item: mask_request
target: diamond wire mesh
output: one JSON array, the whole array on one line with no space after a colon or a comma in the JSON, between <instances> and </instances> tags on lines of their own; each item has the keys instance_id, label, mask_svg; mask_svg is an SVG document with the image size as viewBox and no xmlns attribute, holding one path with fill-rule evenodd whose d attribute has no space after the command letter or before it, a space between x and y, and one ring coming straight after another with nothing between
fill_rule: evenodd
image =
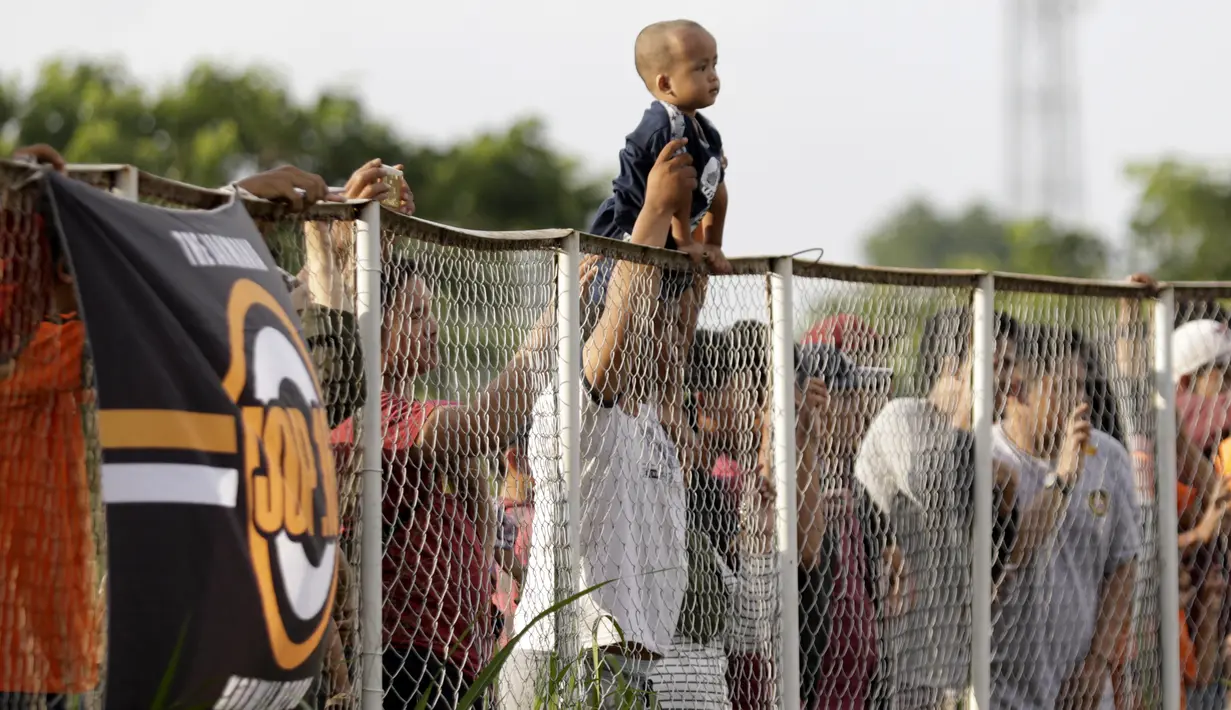
<instances>
[{"instance_id":1,"label":"diamond wire mesh","mask_svg":"<svg viewBox=\"0 0 1231 710\"><path fill-rule=\"evenodd\" d=\"M105 596L106 540L102 512L92 375L84 349L84 332L70 289L55 286L53 263L59 251L58 243L48 239L39 184L20 185L29 174L28 169L4 166L0 168L0 479L5 491L0 508L0 708L42 707L46 694L74 696L86 709L99 706L105 660Z\"/></svg>"},{"instance_id":2,"label":"diamond wire mesh","mask_svg":"<svg viewBox=\"0 0 1231 710\"><path fill-rule=\"evenodd\" d=\"M1231 380L1227 377L1225 363L1227 337L1225 327L1231 318L1231 289L1224 287L1176 288L1173 346L1173 365L1176 376L1176 402L1179 439L1177 460L1179 532L1182 660L1183 680L1188 693L1219 697L1231 674L1223 641L1228 635L1226 588L1228 576L1228 537L1231 527L1226 519L1228 477L1231 471Z\"/></svg>"},{"instance_id":3,"label":"diamond wire mesh","mask_svg":"<svg viewBox=\"0 0 1231 710\"><path fill-rule=\"evenodd\" d=\"M364 374L355 311L355 207L343 205L319 205L305 213L294 213L279 205L250 201L245 203L281 271L304 329L304 339L319 380L330 426L341 427L358 412L363 403ZM321 674L314 682L307 702L318 708L358 708L360 687L359 558L358 502L361 490L354 458L346 456L349 447L339 447L337 461L339 511L343 524L339 540L338 585L332 617L337 634L327 634ZM143 203L173 209L215 209L231 199L228 194L142 173L138 198Z\"/></svg>"},{"instance_id":4,"label":"diamond wire mesh","mask_svg":"<svg viewBox=\"0 0 1231 710\"><path fill-rule=\"evenodd\" d=\"M694 453L682 457L687 464L687 587L671 648L656 665L652 677L662 708L766 708L778 706L779 657L774 474L772 469L770 336L766 262L740 264L736 275L709 277L695 297L704 297L693 333L684 364L683 399ZM686 296L681 311L691 314Z\"/></svg>"},{"instance_id":5,"label":"diamond wire mesh","mask_svg":"<svg viewBox=\"0 0 1231 710\"><path fill-rule=\"evenodd\" d=\"M1000 380L1013 383L994 430L993 459L1015 477L1018 536L1010 566L996 592L992 640L992 703L1009 707L1067 705L1124 707L1137 698L1151 706L1159 705L1162 661L1159 652L1159 562L1153 462L1152 353L1148 314L1142 312L1140 290L1080 287L1003 279L997 283L997 308L1019 322L1015 373Z\"/></svg>"},{"instance_id":6,"label":"diamond wire mesh","mask_svg":"<svg viewBox=\"0 0 1231 710\"><path fill-rule=\"evenodd\" d=\"M799 534L809 545L801 550L800 586L801 694L805 707L878 707L929 708L950 706L965 695L969 682L972 604L970 538L973 522L973 437L970 431L971 279L796 266L795 315L800 357L807 375L824 383L828 395L800 445L803 461L815 460L815 470L800 482Z\"/></svg>"},{"instance_id":7,"label":"diamond wire mesh","mask_svg":"<svg viewBox=\"0 0 1231 710\"><path fill-rule=\"evenodd\" d=\"M501 707L731 707L728 683L736 666L727 667L731 653L764 662L743 664L768 687L774 682L768 666L773 567L740 564L740 487L752 477L756 459L753 433L733 426L731 406L757 414L749 394L758 384L733 380L732 345L718 342L737 317L765 317L764 268L758 276L687 280L680 255L653 253L625 244L585 237L582 242L583 386L581 414L581 536L579 580L544 541L551 540L549 527L536 523L526 590L517 617L519 625L563 595L562 590L603 586L520 643L505 676ZM535 466L537 508L560 510L566 494L561 480ZM731 460L752 445L752 459L747 475ZM753 599L758 591L760 604L743 603L743 628L731 621L740 599ZM741 572L762 584L739 592ZM551 428L549 418L537 417L534 431ZM691 349L698 319L705 324Z\"/></svg>"},{"instance_id":8,"label":"diamond wire mesh","mask_svg":"<svg viewBox=\"0 0 1231 710\"><path fill-rule=\"evenodd\" d=\"M1123 441L1132 457L1130 465L1103 466L1099 476L1083 476L1080 480L1124 483L1117 491L1127 488L1137 528L1136 583L1131 594L1128 629L1114 644L1110 690L1119 701L1134 697L1157 706L1162 662L1158 638L1158 606L1157 512L1153 502L1153 419L1149 401L1152 346L1149 339L1149 310L1130 300L1127 306L1118 306L1116 294L1063 296L1034 293L1042 288L998 279L998 309L1016 317L1021 324L1016 370L1003 365L997 370L1007 401L1001 413L1027 409L1019 400L1046 401L1046 406L1035 408L1051 426L1063 413L1059 401L1076 396L1076 378L1056 384L1054 364L1071 344L1062 331L1073 327L1083 335L1078 347L1088 376L1096 363L1101 377L1088 378L1081 388L1093 406L1094 428ZM891 368L892 376L878 371L864 372L874 384L873 391L854 396L830 392L831 417L821 421L801 439L800 452L819 442L823 515L809 514L808 486L800 497L801 553L808 552L808 534L820 518L825 522L820 554L835 593L811 608L826 607L825 619L815 626L823 635L822 654L857 655L854 633L844 632L849 614L839 611L846 594L841 584L848 550L840 541L850 536L851 521L874 519L853 505L856 496L842 491L839 458L857 458L846 477L851 489L857 488L859 460L872 455L866 439L854 453L860 425L875 427L868 418L883 418L884 380L889 376L897 399L926 396L924 383L945 377L954 353L945 351L937 358L922 358L916 338L927 333L928 316L969 303L968 288L926 286L927 279L901 286L875 286L847 283L847 278L796 277L796 320L803 344L834 339L835 322L822 326L823 317L849 313L866 320L891 343L882 351L843 341L840 348L855 366ZM428 267L433 283L441 280L459 283L458 290L440 304L442 362L458 363L419 384L415 398L440 397L463 399L509 362L520 339L510 333L527 330L534 312L548 310L554 290L554 266L540 245L533 245L542 260L526 257L521 245L507 248L498 259L491 256L493 250L441 246L437 231L415 235L411 229L388 229L393 241ZM942 526L926 519L949 520L969 515L953 496L930 496L932 515L917 515L914 521L899 513L893 525L874 528L881 548L900 548L902 556L888 556L896 573L877 578L869 572L868 594L873 601L876 668L865 674L863 690L847 667L831 673L825 665L818 677L817 691L822 697L854 699L860 692L874 706L891 697L918 705L904 680L913 670L941 668L954 674L956 686L964 686L967 662L958 662L960 651L947 652L937 624L911 624L911 614L927 608L941 615L956 615L959 632L969 603L969 589L963 591L961 565L945 564L933 550L931 562L912 566L909 539L938 535ZM0 626L19 629L21 649L6 653L0 664L7 674L49 673L60 679L45 677L53 688L56 681L96 683L103 663L101 573L105 566L105 547L97 498L97 468L90 465L92 417L89 410L89 369L86 363L72 382L59 382L34 394L73 400L79 408L74 415L74 428L66 426L55 441L81 443L52 449L26 447L32 431L55 435L47 426L9 427L23 415L16 411L39 407L18 386L22 378L0 381L0 400L6 411L0 420L12 445L0 448L8 457L5 482L20 479L21 466L14 466L15 454L44 456L74 477L85 476L88 502L80 494L30 489L47 504L88 505L92 513L79 516L90 523L65 531L65 544L80 543L87 563L77 568L98 584L87 592L83 584L76 585L80 604L71 605L96 621L93 627L79 625L67 635L58 627L44 644L33 643L31 607L0 609L6 615ZM1200 431L1213 440L1200 442L1204 465L1186 468L1183 456L1178 466L1182 483L1189 474L1190 495L1181 490L1181 544L1190 543L1181 555L1182 629L1193 643L1194 673L1184 679L1192 687L1215 685L1226 676L1219 647L1226 621L1218 605L1226 575L1226 543L1222 525L1223 479L1208 472L1224 473L1226 427L1216 418L1229 408L1216 397L1223 392L1220 369L1202 382L1207 389L1193 391L1191 382L1182 383L1176 396L1181 408L1181 432L1196 440ZM764 349L756 331L740 320L764 320L764 276L713 278L701 315L701 333L686 360L680 351L673 360L682 367L685 410L692 406L698 434L708 425L721 425L724 417L712 408L729 407L727 418L745 432L739 444L711 439L698 448L702 454L719 454L728 445L747 451L748 437L756 438L742 418L752 410L748 402L763 401L746 382ZM1049 684L1038 680L1081 644L1063 638L1080 625L1066 626L1057 620L1056 609L1070 606L1055 585L1064 580L1056 564L1046 570L1026 567L1026 571L999 566L993 661L996 673L995 698L1000 701L1023 686ZM558 541L564 518L556 513L547 526L526 522L542 498L543 481L559 483L553 430L538 423L538 432L519 430L502 455L488 456L488 472L504 475L505 516L514 520L515 552L509 565L534 566L530 530L536 526L548 532L534 537L541 548L544 540ZM729 622L724 647L727 658L726 685L736 707L767 707L775 705L776 671L773 658L779 640L772 639L776 621L775 594L752 599L743 609L746 621L738 622L740 607L732 601L735 622ZM736 477L744 482L736 512L698 489L691 475L685 499L685 552L690 556L696 514L710 512L728 524L735 517L735 563L725 559L726 568L754 566L757 552L773 546L756 547L757 518L748 503L756 471L740 464ZM283 268L303 283L324 280L313 276L316 271L353 273L353 256L344 252L328 258L340 261L324 267L308 256L312 248L297 220L281 219L275 209L259 219ZM29 192L16 192L6 183L3 195L4 232L0 241L0 259L5 260L5 288L29 276L12 265L44 258L29 250L34 204ZM700 660L681 657L660 665L649 679L669 706L672 692L705 693L707 685ZM1087 560L1107 538L1122 548L1129 532L1108 536L1104 523L1089 531L1057 536L1039 547L1049 560ZM1227 307L1231 294L1225 287L1177 288L1177 325L1200 319L1226 320L1226 314L1212 306ZM147 179L142 184L143 200L168 206L210 208L220 203L219 196ZM27 359L45 351L49 358L38 365L72 356L74 349L62 326L54 337L37 337L24 345ZM10 544L16 539L45 541L37 552L37 560L54 565L57 538L38 538L14 529L19 516L4 515L6 553L29 548ZM541 360L531 368L546 394L535 422L552 421L555 393L550 375L552 366ZM958 349L970 325L959 317L939 320L941 339ZM504 605L507 626L513 626L509 601L512 571L502 569L492 587L496 601ZM3 331L7 339L26 328L13 319L28 302L10 297L5 305ZM34 657L41 652L43 656L85 654L92 660L66 663L74 667L65 673L51 672L49 663ZM637 325L661 333L664 308L657 303L631 320ZM895 450L909 449L910 429L891 426L885 459L895 458ZM914 468L924 474L960 468L960 460L920 458L928 463ZM349 609L340 601L339 620L344 636L357 619L352 596L342 594L339 599L352 599ZM1051 372L1052 388L1043 399L1021 395L1040 385L1034 375ZM6 589L12 589L13 571L36 558L32 553L23 560L5 559ZM349 503L342 503L357 528L357 481L352 479ZM1100 488L1087 495L1084 503L1092 517L1100 518L1093 506L1102 508ZM564 707L570 703L558 683L553 695L537 698ZM511 703L507 669L501 681L502 707L525 707ZM925 665L911 659L921 647L911 638L920 635L927 639ZM329 232L346 234L351 226L330 213ZM683 586L685 596L706 588L688 576L686 583L673 585L672 592ZM804 346L801 359L823 369L825 359ZM352 636L345 651L354 676L357 636ZM342 373L351 388L362 383L362 376L357 370ZM1097 451L1119 451L1102 437L1091 459L1099 458ZM717 537L731 530L712 520L708 532ZM597 325L598 308L586 307L589 329ZM348 274L345 287L348 307L353 300L353 279ZM330 331L333 321L326 319L324 335L342 337L341 327ZM1024 502L1022 470L1018 469L1018 502ZM999 458L1021 463L1024 457L1006 455L1002 445ZM361 400L342 398L337 405L356 407ZM642 378L665 387L668 376ZM884 274L852 278L855 282L885 278ZM801 625L811 623L806 608L800 608ZM503 313L511 313L513 324L497 323ZM654 529L642 520L632 522L631 528ZM1060 525L1077 526L1076 521L1061 515ZM1107 493L1108 506L1125 496ZM715 375L725 366L730 373L726 381ZM343 354L356 354L355 345L339 348ZM1214 409L1200 405L1208 398L1219 403ZM357 561L358 549L354 546L347 555ZM55 595L38 599L44 608ZM29 499L13 494L9 502L25 501ZM732 380L746 387L739 396ZM336 292L336 288L316 286L317 291ZM553 599L557 580L549 575ZM96 693L87 698L87 706L97 701ZM18 611L27 626L16 625ZM926 432L935 440L939 427ZM1017 520L1019 540L1024 520ZM558 677L562 666L579 664L555 664ZM885 613L885 601L896 613ZM642 346L653 348L655 337ZM357 691L346 704L357 702ZM508 670L525 670L514 663ZM762 589L776 592L772 583ZM865 562L875 559L865 551ZM921 369L916 362L931 362ZM403 320L416 320L413 313Z\"/></svg>"},{"instance_id":9,"label":"diamond wire mesh","mask_svg":"<svg viewBox=\"0 0 1231 710\"><path fill-rule=\"evenodd\" d=\"M557 472L556 429L530 426L532 410L546 423L555 414L556 248L561 233L473 236L383 212L383 392L382 396L385 492L382 516L384 531L384 685L386 706L414 706L424 695L449 707L464 695L513 626L520 579L534 575L526 544L545 527L548 542L555 539L551 512L540 521L539 492ZM499 688L487 688L483 697L490 707Z\"/></svg>"}]
</instances>

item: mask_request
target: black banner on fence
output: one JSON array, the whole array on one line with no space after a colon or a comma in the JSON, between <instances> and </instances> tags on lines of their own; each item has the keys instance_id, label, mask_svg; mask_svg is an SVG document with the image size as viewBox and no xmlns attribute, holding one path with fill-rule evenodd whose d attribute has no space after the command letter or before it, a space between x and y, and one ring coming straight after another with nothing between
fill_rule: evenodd
<instances>
[{"instance_id":1,"label":"black banner on fence","mask_svg":"<svg viewBox=\"0 0 1231 710\"><path fill-rule=\"evenodd\" d=\"M151 707L166 677L172 681L162 707L288 708L304 696L321 665L323 642L336 591L338 504L326 414L298 320L280 274L253 223L239 202L211 212L169 210L133 203L54 174L49 177L53 209L74 267L98 388L103 498L107 506L109 601L106 708Z\"/></svg>"}]
</instances>

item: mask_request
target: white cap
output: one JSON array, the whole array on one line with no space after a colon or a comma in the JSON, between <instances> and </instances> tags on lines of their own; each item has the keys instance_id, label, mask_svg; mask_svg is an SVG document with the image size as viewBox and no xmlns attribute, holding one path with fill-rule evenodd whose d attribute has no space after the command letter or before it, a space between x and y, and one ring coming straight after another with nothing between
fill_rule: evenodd
<instances>
[{"instance_id":1,"label":"white cap","mask_svg":"<svg viewBox=\"0 0 1231 710\"><path fill-rule=\"evenodd\" d=\"M1172 346L1173 370L1176 381L1183 376L1191 374L1206 366L1217 364L1231 364L1231 331L1226 324L1213 320L1199 320L1186 323L1173 331Z\"/></svg>"}]
</instances>

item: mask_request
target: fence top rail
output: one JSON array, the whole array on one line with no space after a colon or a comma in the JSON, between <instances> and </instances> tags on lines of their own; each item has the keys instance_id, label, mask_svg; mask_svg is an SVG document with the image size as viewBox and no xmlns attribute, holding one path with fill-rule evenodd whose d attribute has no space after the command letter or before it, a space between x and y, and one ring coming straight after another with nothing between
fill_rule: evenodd
<instances>
[{"instance_id":1,"label":"fence top rail","mask_svg":"<svg viewBox=\"0 0 1231 710\"><path fill-rule=\"evenodd\" d=\"M68 163L65 168L69 173L98 174L117 173L131 167L127 164L115 163L93 164Z\"/></svg>"},{"instance_id":2,"label":"fence top rail","mask_svg":"<svg viewBox=\"0 0 1231 710\"><path fill-rule=\"evenodd\" d=\"M37 177L41 173L39 168L29 163L5 159L0 159L0 187L7 190L20 189L29 181Z\"/></svg>"},{"instance_id":3,"label":"fence top rail","mask_svg":"<svg viewBox=\"0 0 1231 710\"><path fill-rule=\"evenodd\" d=\"M1124 281L1100 280L976 270L908 268L852 265L786 256L754 256L729 259L736 275L768 274L777 258L791 258L794 275L875 284L933 287L975 287L983 276L992 273L998 291L1078 296L1142 298L1155 296L1161 288L1174 287L1178 300L1231 299L1231 282L1207 281L1160 283L1156 288ZM504 231L471 230L429 221L382 208L382 224L394 234L439 244L486 250L521 248L552 249L575 231L567 229ZM216 209L235 199L229 190L203 187L139 170L139 196L173 203L188 209ZM683 254L578 232L582 251L618 259L678 268L690 268L690 260ZM307 220L356 219L367 201L320 203L298 213L285 205L246 196L243 200L253 218L273 220L295 217ZM17 186L38 175L39 168L28 163L0 158L0 185ZM68 164L67 171L76 178L113 175L132 166L125 164Z\"/></svg>"},{"instance_id":4,"label":"fence top rail","mask_svg":"<svg viewBox=\"0 0 1231 710\"><path fill-rule=\"evenodd\" d=\"M1162 286L1170 286L1174 287L1175 297L1177 302L1204 300L1231 299L1231 283L1225 282L1177 282L1169 284L1162 284Z\"/></svg>"},{"instance_id":5,"label":"fence top rail","mask_svg":"<svg viewBox=\"0 0 1231 710\"><path fill-rule=\"evenodd\" d=\"M693 265L689 257L680 252L636 244L622 240L579 232L580 250L583 254L592 254L642 264L681 269L692 269ZM744 257L729 259L735 275L755 275L769 273L771 266L771 259L763 257Z\"/></svg>"},{"instance_id":6,"label":"fence top rail","mask_svg":"<svg viewBox=\"0 0 1231 710\"><path fill-rule=\"evenodd\" d=\"M1074 296L1085 296L1111 298L1147 298L1157 294L1159 289L1125 280L1100 280L1069 277L1021 274L996 271L992 272L997 291L1003 291Z\"/></svg>"},{"instance_id":7,"label":"fence top rail","mask_svg":"<svg viewBox=\"0 0 1231 710\"><path fill-rule=\"evenodd\" d=\"M574 233L572 229L556 229L492 231L461 228L407 215L382 205L381 210L381 227L395 236L442 245L479 250L540 249L558 249L565 238Z\"/></svg>"},{"instance_id":8,"label":"fence top rail","mask_svg":"<svg viewBox=\"0 0 1231 710\"><path fill-rule=\"evenodd\" d=\"M792 258L792 273L797 276L874 284L933 287L974 287L987 272L974 270L932 269L868 266L845 264L816 260Z\"/></svg>"},{"instance_id":9,"label":"fence top rail","mask_svg":"<svg viewBox=\"0 0 1231 710\"><path fill-rule=\"evenodd\" d=\"M234 194L226 189L216 189L206 188L141 171L138 180L138 193L140 197L157 199L174 203L188 209L216 209L234 200ZM252 218L258 220L277 220L295 217L307 220L326 220L355 219L363 202L317 203L306 210L295 211L287 205L245 195L242 200Z\"/></svg>"}]
</instances>

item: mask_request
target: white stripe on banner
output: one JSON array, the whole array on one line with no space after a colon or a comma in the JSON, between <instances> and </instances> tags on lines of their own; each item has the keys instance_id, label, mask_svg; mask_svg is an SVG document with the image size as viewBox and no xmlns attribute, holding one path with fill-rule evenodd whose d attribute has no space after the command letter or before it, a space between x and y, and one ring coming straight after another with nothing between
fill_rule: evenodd
<instances>
[{"instance_id":1,"label":"white stripe on banner","mask_svg":"<svg viewBox=\"0 0 1231 710\"><path fill-rule=\"evenodd\" d=\"M151 503L190 504L236 507L239 478L237 469L187 464L165 463L111 463L102 465L102 483L103 501L108 504Z\"/></svg>"}]
</instances>

